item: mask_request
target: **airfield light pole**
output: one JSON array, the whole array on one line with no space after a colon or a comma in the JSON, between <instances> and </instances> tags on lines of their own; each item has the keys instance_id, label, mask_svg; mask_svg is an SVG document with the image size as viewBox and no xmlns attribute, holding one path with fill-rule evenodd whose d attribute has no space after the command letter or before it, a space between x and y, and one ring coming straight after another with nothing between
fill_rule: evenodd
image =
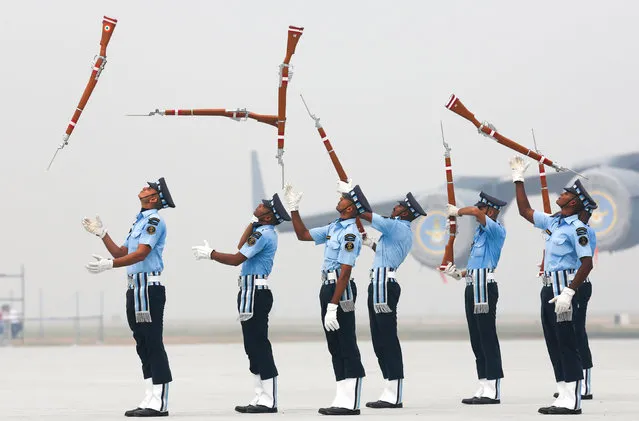
<instances>
[{"instance_id":1,"label":"airfield light pole","mask_svg":"<svg viewBox=\"0 0 639 421\"><path fill-rule=\"evenodd\" d=\"M22 344L24 344L25 332L25 324L24 324L26 308L25 307L25 294L26 290L25 275L24 265L21 265L21 269L19 274L14 274L0 273L0 278L16 278L20 279L21 283L21 296L16 298L13 297L12 294L8 297L0 297L0 301L19 302L21 303L22 317ZM9 327L9 338L11 334L10 327Z\"/></svg>"}]
</instances>

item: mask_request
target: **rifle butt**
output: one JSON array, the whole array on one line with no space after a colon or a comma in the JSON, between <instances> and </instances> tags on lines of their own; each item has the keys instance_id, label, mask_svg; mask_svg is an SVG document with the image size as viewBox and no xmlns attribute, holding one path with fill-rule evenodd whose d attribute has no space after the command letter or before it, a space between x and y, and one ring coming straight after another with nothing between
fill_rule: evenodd
<instances>
[{"instance_id":1,"label":"rifle butt","mask_svg":"<svg viewBox=\"0 0 639 421\"><path fill-rule=\"evenodd\" d=\"M102 23L102 33L100 43L103 51L105 51L108 44L110 40L117 23L117 19L111 18L104 16Z\"/></svg>"}]
</instances>

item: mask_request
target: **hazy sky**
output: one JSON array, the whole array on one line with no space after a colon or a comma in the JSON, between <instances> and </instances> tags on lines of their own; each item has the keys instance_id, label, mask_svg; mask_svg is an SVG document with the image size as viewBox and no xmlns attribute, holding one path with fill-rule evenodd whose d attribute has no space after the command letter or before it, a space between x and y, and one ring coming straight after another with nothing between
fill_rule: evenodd
<instances>
[{"instance_id":1,"label":"hazy sky","mask_svg":"<svg viewBox=\"0 0 639 421\"><path fill-rule=\"evenodd\" d=\"M251 214L249 150L257 149L269 194L280 189L280 172L275 160L276 129L252 121L240 123L224 118L124 117L124 113L144 113L157 108L249 108L258 113L276 114L278 67L284 57L288 24L305 27L292 62L295 71L289 89L286 155L287 178L305 193L301 206L302 215L334 208L336 175L299 97L300 91L321 120L351 178L363 186L371 201L442 188L444 179L439 124L441 118L453 150L455 174L508 176L510 151L477 134L470 124L443 107L452 92L480 119L490 119L504 135L530 145L530 127L534 127L542 151L565 166L613 154L636 151L639 121L635 116L639 67L635 52L639 9L635 1L549 1L332 1L312 2L272 1L33 1L4 2L0 16L2 148L0 167L3 216L0 220L0 272L17 272L23 262L27 272L27 315L36 316L38 289L44 291L46 315L72 315L76 290L82 293L84 315L96 311L99 291L105 291L107 315L124 315L125 270L119 269L93 276L84 267L94 253L108 254L99 240L82 230L81 217L100 214L114 240L123 241L139 208L136 195L146 181L165 176L178 208L161 211L168 224L165 277L168 290L167 319L199 318L234 323L237 268L192 259L191 247L206 238L217 250L232 252ZM274 320L317 318L322 249L282 234L271 280L275 290ZM499 270L501 314L538 314L539 281L534 277L542 246L541 235L511 210L503 216L508 232ZM423 269L410 257L399 271L403 292L400 317L462 316L462 285L443 284L435 271ZM638 249L601 255L594 276L592 314L635 310L636 282L627 274L638 256ZM119 20L108 49L108 63L66 149L59 154L50 172L44 172L89 78L92 58L98 52L103 14ZM365 248L355 270L363 297L373 253ZM2 283L0 291L17 290L18 283ZM357 314L366 315L362 299Z\"/></svg>"}]
</instances>

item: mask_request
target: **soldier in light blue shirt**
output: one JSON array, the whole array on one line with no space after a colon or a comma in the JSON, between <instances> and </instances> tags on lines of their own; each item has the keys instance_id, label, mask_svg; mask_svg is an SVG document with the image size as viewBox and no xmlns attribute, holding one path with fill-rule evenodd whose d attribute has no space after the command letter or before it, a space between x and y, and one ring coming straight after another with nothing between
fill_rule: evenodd
<instances>
[{"instance_id":1,"label":"soldier in light blue shirt","mask_svg":"<svg viewBox=\"0 0 639 421\"><path fill-rule=\"evenodd\" d=\"M499 343L496 327L496 309L499 296L499 292L494 272L497 267L506 236L505 228L497 221L501 208L507 203L481 191L480 199L474 206L459 208L448 204L448 216L474 216L479 224L475 232L466 269L459 270L451 262L445 269L446 274L457 279L465 278L466 282L465 297L465 310L471 344L476 360L476 367L480 386L473 397L463 399L461 403L473 405L500 404L501 380L504 377Z\"/></svg>"},{"instance_id":2,"label":"soldier in light blue shirt","mask_svg":"<svg viewBox=\"0 0 639 421\"><path fill-rule=\"evenodd\" d=\"M369 236L362 243L372 248L375 253L371 274L371 282L368 288L368 308L372 342L385 383L383 391L379 399L365 405L371 408L402 408L403 381L404 375L401 345L397 333L397 307L401 292L401 288L396 277L397 271L412 248L413 236L410 222L422 215L426 217L426 213L410 191L393 209L390 217L383 217L375 213L362 213L361 218L371 223L372 227L382 234L378 241Z\"/></svg>"},{"instance_id":3,"label":"soldier in light blue shirt","mask_svg":"<svg viewBox=\"0 0 639 421\"><path fill-rule=\"evenodd\" d=\"M196 260L211 259L223 264L234 266L242 265L241 272L238 281L239 290L237 299L239 316L241 322L245 351L249 359L249 369L253 376L255 396L248 405L235 406L236 411L242 413L277 413L277 380L278 372L274 362L271 344L268 338L268 324L269 314L273 304L273 296L269 286L268 278L271 272L278 243L278 238L274 227L285 221L291 220L278 195L274 194L271 200L264 200L258 205L253 214L254 221L246 227L238 244L239 251L234 254L221 253L209 247L205 240L204 246L192 247Z\"/></svg>"},{"instance_id":4,"label":"soldier in light blue shirt","mask_svg":"<svg viewBox=\"0 0 639 421\"><path fill-rule=\"evenodd\" d=\"M336 395L330 407L319 409L319 413L325 415L359 415L361 384L365 373L357 343L355 325L355 303L357 295L357 289L354 281L351 277L351 271L360 252L362 239L356 225L356 216L366 212L371 212L370 206L358 185L342 195L336 207L340 217L329 225L308 230L299 215L298 208L302 193L297 193L290 184L285 186L284 195L288 204L297 238L302 241L314 241L316 245L325 244L324 257L321 274L322 282L320 293L321 316L332 361L336 382Z\"/></svg>"},{"instance_id":5,"label":"soldier in light blue shirt","mask_svg":"<svg viewBox=\"0 0 639 421\"><path fill-rule=\"evenodd\" d=\"M142 364L142 370L146 385L146 395L137 408L124 412L127 417L152 417L168 415L168 390L172 377L162 337L164 310L166 299L165 289L161 276L164 266L162 255L166 239L166 224L159 214L157 210L175 206L164 177L154 182L149 182L138 195L141 204L141 208L123 245L119 246L111 239L98 216L94 219L84 218L83 225L87 231L100 237L113 259L106 259L94 254L96 261L88 264L87 269L94 274L117 267L127 267L128 285L126 296L127 319L136 343L136 348Z\"/></svg>"},{"instance_id":6,"label":"soldier in light blue shirt","mask_svg":"<svg viewBox=\"0 0 639 421\"><path fill-rule=\"evenodd\" d=\"M531 161L525 162L520 156L510 160L518 207L520 215L547 234L545 248L543 285L541 293L542 326L558 389L556 400L550 406L539 408L541 414L578 414L582 413L581 404L582 363L578 349L573 320L573 310L577 303L574 294L584 283L593 267L592 257L593 253L586 225L579 219L579 213L583 210L595 210L597 205L579 180L565 190L556 201L561 210L556 214L550 215L531 209L524 187L524 173Z\"/></svg>"}]
</instances>

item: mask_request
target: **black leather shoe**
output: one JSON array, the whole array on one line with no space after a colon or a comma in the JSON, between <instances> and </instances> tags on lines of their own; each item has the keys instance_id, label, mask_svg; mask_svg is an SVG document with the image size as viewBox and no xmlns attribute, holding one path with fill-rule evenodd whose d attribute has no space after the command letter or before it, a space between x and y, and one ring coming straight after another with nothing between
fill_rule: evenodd
<instances>
[{"instance_id":1,"label":"black leather shoe","mask_svg":"<svg viewBox=\"0 0 639 421\"><path fill-rule=\"evenodd\" d=\"M359 409L353 410L345 408L337 407L331 407L327 408L321 408L317 411L323 415L360 415L360 411Z\"/></svg>"},{"instance_id":2,"label":"black leather shoe","mask_svg":"<svg viewBox=\"0 0 639 421\"><path fill-rule=\"evenodd\" d=\"M591 400L593 399L593 395L591 394L585 394L587 395L582 395L581 398L583 400ZM556 391L553 395L554 398L557 398L559 395Z\"/></svg>"},{"instance_id":3,"label":"black leather shoe","mask_svg":"<svg viewBox=\"0 0 639 421\"><path fill-rule=\"evenodd\" d=\"M124 415L127 417L133 417L135 413L136 412L142 409L143 408L138 407L133 409L125 411Z\"/></svg>"},{"instance_id":4,"label":"black leather shoe","mask_svg":"<svg viewBox=\"0 0 639 421\"><path fill-rule=\"evenodd\" d=\"M542 414L549 414L549 410L550 412L551 408L554 408L554 406L550 406L548 407L542 407L538 409L538 412Z\"/></svg>"},{"instance_id":5,"label":"black leather shoe","mask_svg":"<svg viewBox=\"0 0 639 421\"><path fill-rule=\"evenodd\" d=\"M486 397L474 397L470 398L462 399L462 404L477 405L497 404L501 404L499 399L493 399Z\"/></svg>"},{"instance_id":6,"label":"black leather shoe","mask_svg":"<svg viewBox=\"0 0 639 421\"><path fill-rule=\"evenodd\" d=\"M143 408L136 411L133 414L134 417L161 417L168 416L169 412L168 411L164 411L164 412L149 408Z\"/></svg>"},{"instance_id":7,"label":"black leather shoe","mask_svg":"<svg viewBox=\"0 0 639 421\"><path fill-rule=\"evenodd\" d=\"M245 413L276 413L278 412L277 407L272 408L262 405L249 405L246 409Z\"/></svg>"},{"instance_id":8,"label":"black leather shoe","mask_svg":"<svg viewBox=\"0 0 639 421\"><path fill-rule=\"evenodd\" d=\"M500 404L500 399L494 399L486 397L479 397L478 399L477 397L474 403L475 404L483 405L492 404Z\"/></svg>"},{"instance_id":9,"label":"black leather shoe","mask_svg":"<svg viewBox=\"0 0 639 421\"><path fill-rule=\"evenodd\" d=\"M390 408L403 408L403 403L396 404L392 404L392 403L380 400L378 400L378 401L366 403L366 407L373 408L381 409L382 407L383 409Z\"/></svg>"},{"instance_id":10,"label":"black leather shoe","mask_svg":"<svg viewBox=\"0 0 639 421\"><path fill-rule=\"evenodd\" d=\"M583 410L579 409L576 410L563 407L550 407L547 413L547 414L560 415L566 415L581 414Z\"/></svg>"},{"instance_id":11,"label":"black leather shoe","mask_svg":"<svg viewBox=\"0 0 639 421\"><path fill-rule=\"evenodd\" d=\"M241 413L247 413L248 409L249 406L252 406L250 405L247 405L243 406L237 406L235 407L235 411Z\"/></svg>"}]
</instances>

